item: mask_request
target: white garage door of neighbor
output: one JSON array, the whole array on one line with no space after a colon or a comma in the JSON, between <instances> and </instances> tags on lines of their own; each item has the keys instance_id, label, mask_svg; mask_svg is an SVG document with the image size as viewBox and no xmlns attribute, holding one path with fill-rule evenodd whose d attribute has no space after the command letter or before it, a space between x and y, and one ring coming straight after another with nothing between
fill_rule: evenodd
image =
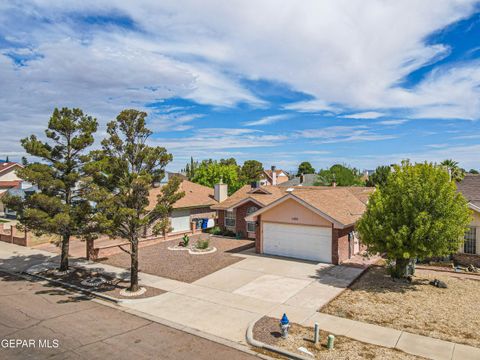
<instances>
[{"instance_id":1,"label":"white garage door of neighbor","mask_svg":"<svg viewBox=\"0 0 480 360\"><path fill-rule=\"evenodd\" d=\"M188 210L175 210L172 212L171 219L171 225L173 229L173 232L187 231L190 230L190 211Z\"/></svg>"},{"instance_id":2,"label":"white garage door of neighbor","mask_svg":"<svg viewBox=\"0 0 480 360\"><path fill-rule=\"evenodd\" d=\"M265 222L263 225L263 252L267 254L283 256L308 260L331 263L332 228L309 226L280 224Z\"/></svg>"}]
</instances>

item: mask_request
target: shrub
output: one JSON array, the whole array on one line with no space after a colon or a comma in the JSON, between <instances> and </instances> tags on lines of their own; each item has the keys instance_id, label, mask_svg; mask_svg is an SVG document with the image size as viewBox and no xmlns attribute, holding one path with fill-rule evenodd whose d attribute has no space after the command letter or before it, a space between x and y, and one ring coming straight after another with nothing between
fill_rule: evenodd
<instances>
[{"instance_id":1,"label":"shrub","mask_svg":"<svg viewBox=\"0 0 480 360\"><path fill-rule=\"evenodd\" d=\"M189 236L186 234L185 233L182 240L182 244L184 247L188 247L190 240Z\"/></svg>"},{"instance_id":2,"label":"shrub","mask_svg":"<svg viewBox=\"0 0 480 360\"><path fill-rule=\"evenodd\" d=\"M216 226L212 228L209 231L210 234L214 235L218 235L222 234L222 229L221 231L220 227Z\"/></svg>"},{"instance_id":3,"label":"shrub","mask_svg":"<svg viewBox=\"0 0 480 360\"><path fill-rule=\"evenodd\" d=\"M236 233L230 230L225 229L222 233L223 236L234 237L236 236Z\"/></svg>"},{"instance_id":4,"label":"shrub","mask_svg":"<svg viewBox=\"0 0 480 360\"><path fill-rule=\"evenodd\" d=\"M208 248L209 246L209 239L201 240L201 239L197 241L196 246L197 249L204 250Z\"/></svg>"}]
</instances>

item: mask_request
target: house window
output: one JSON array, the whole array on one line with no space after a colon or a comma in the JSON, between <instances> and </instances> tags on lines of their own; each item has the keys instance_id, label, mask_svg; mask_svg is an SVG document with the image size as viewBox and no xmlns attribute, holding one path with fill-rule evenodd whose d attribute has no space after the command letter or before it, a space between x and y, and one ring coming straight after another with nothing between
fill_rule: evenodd
<instances>
[{"instance_id":1,"label":"house window","mask_svg":"<svg viewBox=\"0 0 480 360\"><path fill-rule=\"evenodd\" d=\"M247 222L247 232L255 232L256 230L256 223L254 222ZM247 215L249 215L257 211L258 209L259 208L255 206L251 206L247 208Z\"/></svg>"},{"instance_id":2,"label":"house window","mask_svg":"<svg viewBox=\"0 0 480 360\"><path fill-rule=\"evenodd\" d=\"M464 253L469 254L476 254L476 227L470 227L468 231L465 234L464 249Z\"/></svg>"},{"instance_id":3,"label":"house window","mask_svg":"<svg viewBox=\"0 0 480 360\"><path fill-rule=\"evenodd\" d=\"M235 227L236 222L235 215L234 211L226 211L225 220L225 226L230 227Z\"/></svg>"}]
</instances>

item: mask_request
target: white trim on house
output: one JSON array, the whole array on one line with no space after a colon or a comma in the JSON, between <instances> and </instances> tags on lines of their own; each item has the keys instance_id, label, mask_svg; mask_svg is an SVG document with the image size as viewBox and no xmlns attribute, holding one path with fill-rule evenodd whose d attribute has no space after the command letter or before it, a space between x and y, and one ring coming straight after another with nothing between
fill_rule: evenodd
<instances>
[{"instance_id":1,"label":"white trim on house","mask_svg":"<svg viewBox=\"0 0 480 360\"><path fill-rule=\"evenodd\" d=\"M290 193L280 198L250 215L245 218L246 221L255 221L257 216L270 209L280 204L289 199L293 199L308 209L319 215L334 224L335 228L342 229L351 225L352 224L343 224L339 222L330 216L326 214L320 210L301 199L295 196L294 194Z\"/></svg>"},{"instance_id":2,"label":"white trim on house","mask_svg":"<svg viewBox=\"0 0 480 360\"><path fill-rule=\"evenodd\" d=\"M469 208L479 213L480 213L480 207L477 206L471 203L468 203Z\"/></svg>"}]
</instances>

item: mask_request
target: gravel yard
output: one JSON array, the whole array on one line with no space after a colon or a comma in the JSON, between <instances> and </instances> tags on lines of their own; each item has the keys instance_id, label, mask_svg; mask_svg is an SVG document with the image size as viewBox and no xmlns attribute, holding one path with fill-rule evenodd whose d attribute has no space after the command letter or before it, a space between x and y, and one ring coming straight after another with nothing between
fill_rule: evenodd
<instances>
[{"instance_id":1,"label":"gravel yard","mask_svg":"<svg viewBox=\"0 0 480 360\"><path fill-rule=\"evenodd\" d=\"M232 253L241 251L253 246L254 242L250 240L238 240L212 236L210 240L210 246L217 248L216 252L210 254L194 255L188 253L188 251L174 251L166 249L170 246L173 246L179 243L178 239L140 248L139 251L139 268L141 272L190 283L232 264L242 260L241 257L232 256ZM120 253L101 260L104 263L119 267L129 268L130 264L130 258L128 254L124 253Z\"/></svg>"},{"instance_id":2,"label":"gravel yard","mask_svg":"<svg viewBox=\"0 0 480 360\"><path fill-rule=\"evenodd\" d=\"M326 349L326 339L329 334L323 331L320 332L320 344L316 346L311 340L313 336L313 329L301 326L293 323L287 339L281 339L279 331L279 319L275 319L270 317L263 317L254 326L253 334L255 339L274 346L299 354L306 355L297 349L300 347L304 347L315 355L315 358L326 359L349 359L353 360L360 359L397 359L406 360L421 359L421 358L401 352L401 351L364 343L341 336L335 336L335 346L333 350ZM270 353L267 355L279 357L278 355Z\"/></svg>"},{"instance_id":3,"label":"gravel yard","mask_svg":"<svg viewBox=\"0 0 480 360\"><path fill-rule=\"evenodd\" d=\"M356 283L327 305L320 311L328 314L380 325L449 341L480 347L480 313L477 308L480 301L480 281L475 279L457 277L454 273L447 273L417 270L412 283L393 281L387 273L384 267L371 267ZM438 288L428 284L432 279L438 279L443 281L448 285L447 289Z\"/></svg>"}]
</instances>

